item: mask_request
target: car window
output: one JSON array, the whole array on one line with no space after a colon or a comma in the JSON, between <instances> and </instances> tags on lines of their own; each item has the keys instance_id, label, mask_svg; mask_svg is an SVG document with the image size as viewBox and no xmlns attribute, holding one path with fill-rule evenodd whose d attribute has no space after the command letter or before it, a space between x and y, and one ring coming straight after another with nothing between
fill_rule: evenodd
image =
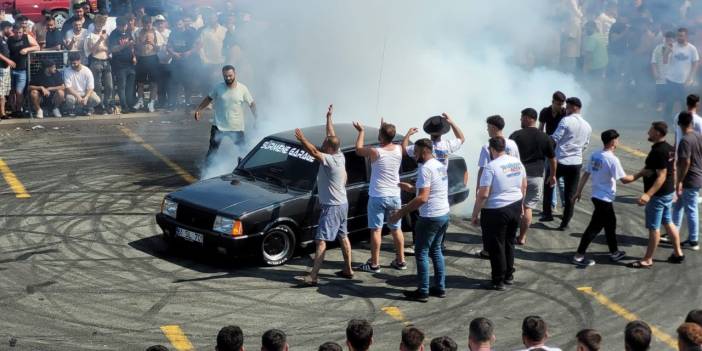
<instances>
[{"instance_id":1,"label":"car window","mask_svg":"<svg viewBox=\"0 0 702 351\"><path fill-rule=\"evenodd\" d=\"M346 167L348 180L347 181L347 186L354 185L366 182L366 160L364 157L356 155L355 151L349 151L344 154L346 161Z\"/></svg>"},{"instance_id":2,"label":"car window","mask_svg":"<svg viewBox=\"0 0 702 351\"><path fill-rule=\"evenodd\" d=\"M315 183L319 163L300 146L276 140L265 140L250 152L243 164L238 167L251 173L254 177L279 184L282 183L287 186L306 191L311 190Z\"/></svg>"}]
</instances>

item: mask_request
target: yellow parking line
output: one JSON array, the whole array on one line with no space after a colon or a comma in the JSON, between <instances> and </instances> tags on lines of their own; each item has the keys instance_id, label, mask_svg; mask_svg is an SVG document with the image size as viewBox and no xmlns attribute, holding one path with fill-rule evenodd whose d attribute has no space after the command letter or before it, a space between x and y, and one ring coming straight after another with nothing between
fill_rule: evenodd
<instances>
[{"instance_id":1,"label":"yellow parking line","mask_svg":"<svg viewBox=\"0 0 702 351\"><path fill-rule=\"evenodd\" d=\"M637 315L618 304L612 301L604 295L594 290L590 287L579 287L578 291L590 296L616 314L629 321L640 320L640 319ZM650 325L653 335L672 349L677 351L677 339L663 331L654 325Z\"/></svg>"},{"instance_id":2,"label":"yellow parking line","mask_svg":"<svg viewBox=\"0 0 702 351\"><path fill-rule=\"evenodd\" d=\"M619 148L635 156L643 158L647 157L647 154L637 149L632 148L625 145L619 144L618 147Z\"/></svg>"},{"instance_id":3,"label":"yellow parking line","mask_svg":"<svg viewBox=\"0 0 702 351\"><path fill-rule=\"evenodd\" d=\"M6 163L0 158L0 171L3 177L15 194L16 198L20 198L22 199L31 197L30 195L26 190L23 184L19 180Z\"/></svg>"},{"instance_id":4,"label":"yellow parking line","mask_svg":"<svg viewBox=\"0 0 702 351\"><path fill-rule=\"evenodd\" d=\"M411 323L406 320L404 315L402 311L397 307L393 306L389 306L387 307L383 307L382 310L384 312L394 319L406 325Z\"/></svg>"},{"instance_id":5,"label":"yellow parking line","mask_svg":"<svg viewBox=\"0 0 702 351\"><path fill-rule=\"evenodd\" d=\"M195 349L182 330L178 325L166 325L159 327L162 331L176 350L181 351L191 351Z\"/></svg>"},{"instance_id":6,"label":"yellow parking line","mask_svg":"<svg viewBox=\"0 0 702 351\"><path fill-rule=\"evenodd\" d=\"M162 161L184 180L189 183L194 183L198 179L193 176L186 170L174 162L154 148L154 147L147 143L138 135L130 129L121 125L119 129L128 137L135 142L139 144L151 153Z\"/></svg>"}]
</instances>

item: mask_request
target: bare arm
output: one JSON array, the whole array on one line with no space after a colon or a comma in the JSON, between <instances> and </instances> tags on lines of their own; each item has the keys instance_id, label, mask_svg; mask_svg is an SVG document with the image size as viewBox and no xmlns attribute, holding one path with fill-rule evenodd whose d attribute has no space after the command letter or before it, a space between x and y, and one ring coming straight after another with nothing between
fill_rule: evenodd
<instances>
[{"instance_id":1,"label":"bare arm","mask_svg":"<svg viewBox=\"0 0 702 351\"><path fill-rule=\"evenodd\" d=\"M401 145L402 145L402 149L403 155L407 155L407 150L409 145L410 137L415 134L419 132L417 128L410 128L403 138Z\"/></svg>"},{"instance_id":2,"label":"bare arm","mask_svg":"<svg viewBox=\"0 0 702 351\"><path fill-rule=\"evenodd\" d=\"M252 113L255 118L258 118L257 114L257 110L255 102L251 102L251 104L249 106Z\"/></svg>"},{"instance_id":3,"label":"bare arm","mask_svg":"<svg viewBox=\"0 0 702 351\"><path fill-rule=\"evenodd\" d=\"M589 172L584 172L577 187L576 193L575 194L572 199L568 199L573 202L580 201L582 192L588 180L589 180L590 174Z\"/></svg>"},{"instance_id":4,"label":"bare arm","mask_svg":"<svg viewBox=\"0 0 702 351\"><path fill-rule=\"evenodd\" d=\"M460 140L462 144L465 143L465 137L462 131L449 115L443 112L442 117L448 122L452 129L456 138Z\"/></svg>"},{"instance_id":5,"label":"bare arm","mask_svg":"<svg viewBox=\"0 0 702 351\"><path fill-rule=\"evenodd\" d=\"M636 181L636 175L627 175L621 178L620 177L620 181L624 184L628 184Z\"/></svg>"},{"instance_id":6,"label":"bare arm","mask_svg":"<svg viewBox=\"0 0 702 351\"><path fill-rule=\"evenodd\" d=\"M356 154L360 156L369 158L373 160L377 159L377 151L373 148L368 148L364 146L365 131L363 126L358 122L353 122L353 126L358 132L358 134L355 145L356 150Z\"/></svg>"},{"instance_id":7,"label":"bare arm","mask_svg":"<svg viewBox=\"0 0 702 351\"><path fill-rule=\"evenodd\" d=\"M326 116L326 130L327 136L336 136L335 131L333 125L332 114L333 116L333 104L330 104Z\"/></svg>"},{"instance_id":8,"label":"bare arm","mask_svg":"<svg viewBox=\"0 0 702 351\"><path fill-rule=\"evenodd\" d=\"M321 163L323 162L323 154L311 143L306 139L302 131L298 127L295 131L296 137L300 142L305 150L318 161Z\"/></svg>"},{"instance_id":9,"label":"bare arm","mask_svg":"<svg viewBox=\"0 0 702 351\"><path fill-rule=\"evenodd\" d=\"M208 96L207 95L197 107L194 114L194 118L199 121L200 119L200 111L208 106L213 100L211 97Z\"/></svg>"},{"instance_id":10,"label":"bare arm","mask_svg":"<svg viewBox=\"0 0 702 351\"><path fill-rule=\"evenodd\" d=\"M699 60L694 62L693 63L690 72L686 80L687 83L688 81L688 84L691 84L696 76L699 65Z\"/></svg>"},{"instance_id":11,"label":"bare arm","mask_svg":"<svg viewBox=\"0 0 702 351\"><path fill-rule=\"evenodd\" d=\"M473 210L471 222L475 225L479 225L479 217L480 213L484 206L489 196L490 192L490 186L485 186L483 187L479 187L476 195L476 199L475 204Z\"/></svg>"},{"instance_id":12,"label":"bare arm","mask_svg":"<svg viewBox=\"0 0 702 351\"><path fill-rule=\"evenodd\" d=\"M689 158L679 158L678 160L677 175L676 190L680 192L682 189L682 184L690 168L691 164L691 159Z\"/></svg>"},{"instance_id":13,"label":"bare arm","mask_svg":"<svg viewBox=\"0 0 702 351\"><path fill-rule=\"evenodd\" d=\"M38 43L34 37L30 35L27 35L29 43L30 46L21 50L21 53L23 50L25 55L26 54L32 52L38 51L41 49Z\"/></svg>"},{"instance_id":14,"label":"bare arm","mask_svg":"<svg viewBox=\"0 0 702 351\"><path fill-rule=\"evenodd\" d=\"M648 191L641 195L638 201L638 205L645 205L650 199L662 186L665 182L667 171L666 169L660 169L656 171L657 177L654 183Z\"/></svg>"},{"instance_id":15,"label":"bare arm","mask_svg":"<svg viewBox=\"0 0 702 351\"><path fill-rule=\"evenodd\" d=\"M484 167L479 167L479 168L476 180L476 194L477 194L480 188L480 181L483 171Z\"/></svg>"},{"instance_id":16,"label":"bare arm","mask_svg":"<svg viewBox=\"0 0 702 351\"><path fill-rule=\"evenodd\" d=\"M420 188L419 192L415 198L410 201L407 205L391 216L391 221L396 221L400 219L409 213L415 211L424 204L428 202L431 188L429 186L424 188Z\"/></svg>"},{"instance_id":17,"label":"bare arm","mask_svg":"<svg viewBox=\"0 0 702 351\"><path fill-rule=\"evenodd\" d=\"M82 97L77 91L70 87L67 87L66 90L68 93L69 94L74 96L78 99L81 99Z\"/></svg>"}]
</instances>

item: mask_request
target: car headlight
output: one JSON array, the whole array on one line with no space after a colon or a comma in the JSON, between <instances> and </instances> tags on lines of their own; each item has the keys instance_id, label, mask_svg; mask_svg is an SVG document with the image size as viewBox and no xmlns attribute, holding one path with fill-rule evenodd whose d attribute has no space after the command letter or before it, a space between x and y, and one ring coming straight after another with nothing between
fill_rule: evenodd
<instances>
[{"instance_id":1,"label":"car headlight","mask_svg":"<svg viewBox=\"0 0 702 351\"><path fill-rule=\"evenodd\" d=\"M234 236L239 236L243 235L243 230L241 221L235 220L234 219L220 216L216 216L213 227L213 231L219 232L224 234L228 234Z\"/></svg>"},{"instance_id":2,"label":"car headlight","mask_svg":"<svg viewBox=\"0 0 702 351\"><path fill-rule=\"evenodd\" d=\"M175 219L177 213L178 203L170 199L166 198L164 198L161 208L161 213L165 215Z\"/></svg>"}]
</instances>

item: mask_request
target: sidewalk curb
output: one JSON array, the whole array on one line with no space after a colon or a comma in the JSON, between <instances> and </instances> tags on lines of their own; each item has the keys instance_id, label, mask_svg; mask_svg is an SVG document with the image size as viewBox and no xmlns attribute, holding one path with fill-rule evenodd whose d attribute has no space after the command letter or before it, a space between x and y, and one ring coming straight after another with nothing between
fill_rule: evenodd
<instances>
[{"instance_id":1,"label":"sidewalk curb","mask_svg":"<svg viewBox=\"0 0 702 351\"><path fill-rule=\"evenodd\" d=\"M16 118L0 121L0 129L2 126L17 125L31 125L47 123L67 123L81 121L113 121L149 118L157 118L183 116L186 112L159 112L149 113L146 112L142 113L134 113L115 115L99 115L71 117L46 117L41 119L35 118Z\"/></svg>"}]
</instances>

